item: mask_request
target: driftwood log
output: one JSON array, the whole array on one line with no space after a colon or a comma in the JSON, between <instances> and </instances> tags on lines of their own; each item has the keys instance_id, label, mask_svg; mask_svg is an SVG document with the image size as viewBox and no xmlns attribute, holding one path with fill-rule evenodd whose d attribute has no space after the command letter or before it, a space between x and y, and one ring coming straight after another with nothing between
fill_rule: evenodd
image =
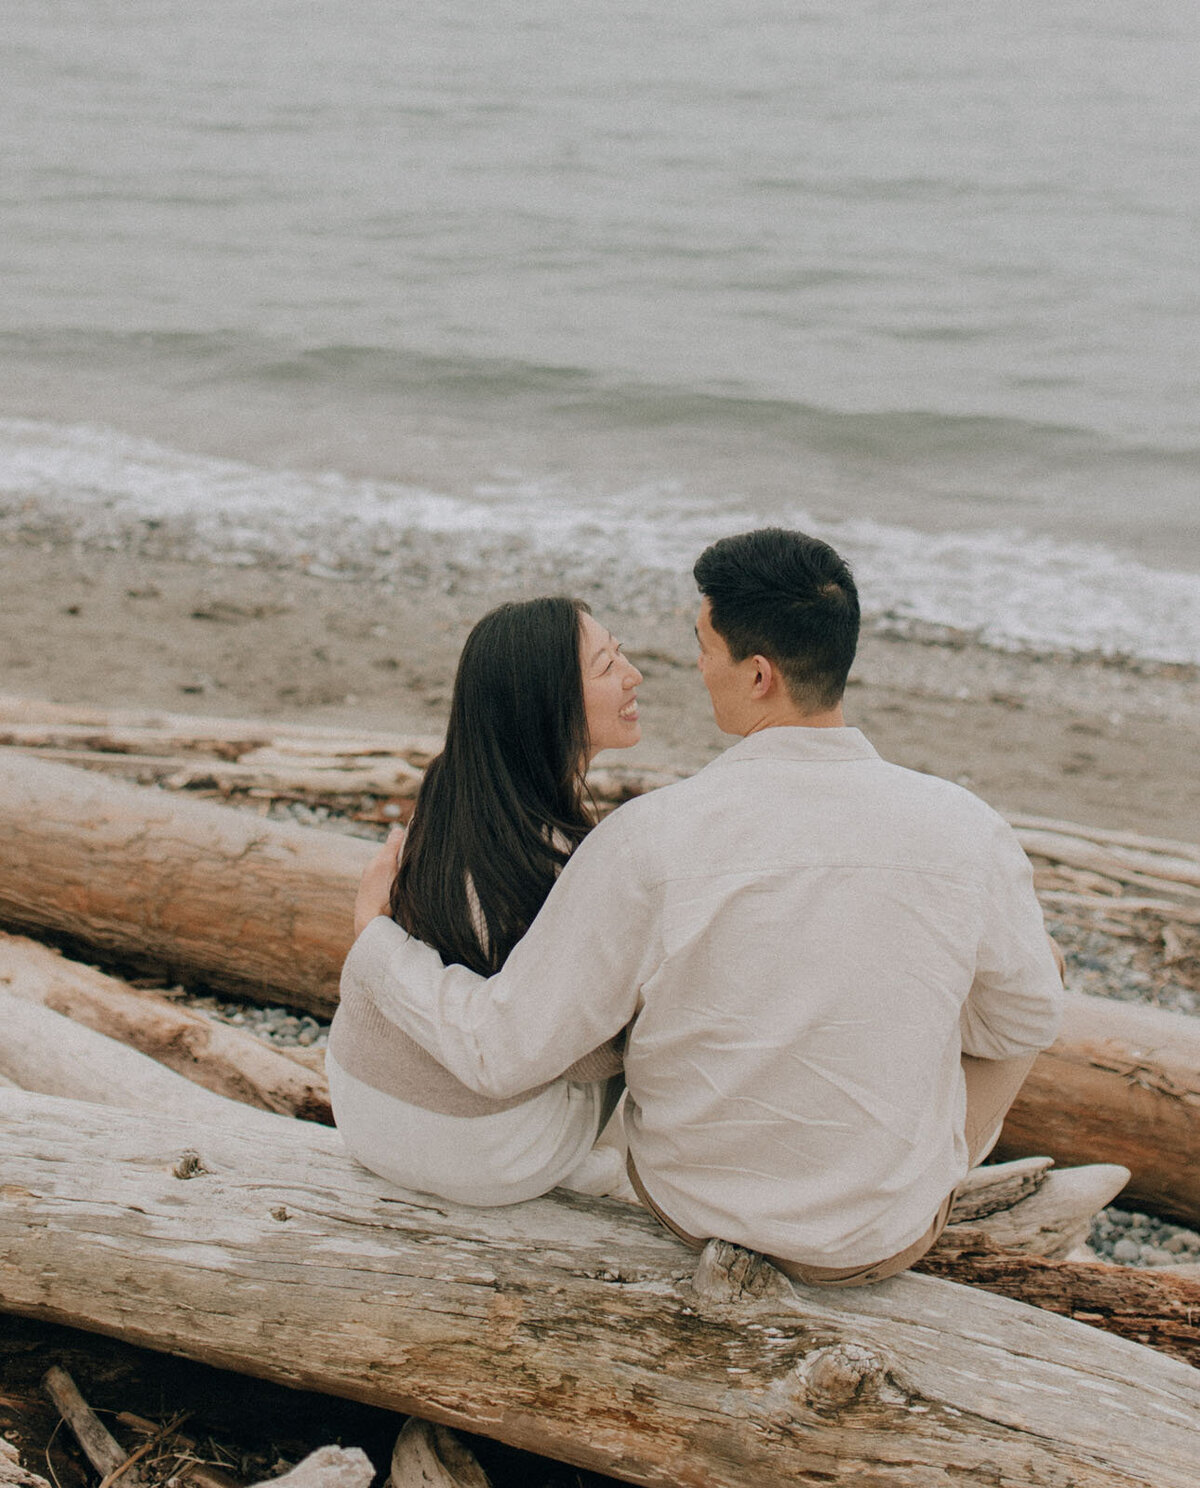
<instances>
[{"instance_id":1,"label":"driftwood log","mask_svg":"<svg viewBox=\"0 0 1200 1488\"><path fill-rule=\"evenodd\" d=\"M47 760L99 770L133 781L230 800L294 800L331 807L358 820L376 822L407 821L426 766L441 747L441 738L268 722L206 718L157 712L114 711L67 707L0 695L0 752L29 752ZM603 809L679 777L674 772L611 765L591 770L587 779L593 797Z\"/></svg>"},{"instance_id":2,"label":"driftwood log","mask_svg":"<svg viewBox=\"0 0 1200 1488\"><path fill-rule=\"evenodd\" d=\"M0 1071L14 1077L17 1088L134 1111L170 1113L205 1127L218 1126L304 1141L311 1153L340 1154L343 1150L337 1133L311 1125L301 1138L287 1120L202 1089L137 1052L38 1004L29 1004L0 991L0 1015L7 1033L0 1047ZM1129 1170L1110 1164L1054 1172L1047 1157L974 1170L953 1209L937 1273L972 1285L978 1277L994 1291L1026 1300L1021 1256L1062 1257L1075 1246L1094 1215L1125 1185ZM1098 1311L1089 1301L1090 1270L1065 1267L1039 1271L1038 1292L1027 1300L1053 1296L1061 1313L1081 1306L1107 1330L1159 1347L1188 1362L1200 1364L1200 1286L1171 1287L1168 1273L1154 1273L1140 1285L1128 1307L1115 1306L1121 1287L1106 1283L1107 1306ZM1180 1305L1190 1305L1196 1321L1180 1323ZM193 1149L183 1165L195 1169L202 1161Z\"/></svg>"},{"instance_id":3,"label":"driftwood log","mask_svg":"<svg viewBox=\"0 0 1200 1488\"><path fill-rule=\"evenodd\" d=\"M361 868L371 855L371 844L331 833L260 820L248 813L14 754L0 758L0 832L8 849L0 863L0 925L91 946L93 953L165 967L174 978L196 980L261 1000L284 1001L328 1015L334 1007L338 972L351 938L351 906ZM1144 1006L1076 996L1071 1001L1063 1036L1039 1062L1006 1123L1001 1154L1048 1153L1062 1166L1116 1161L1131 1169L1130 1198L1159 1214L1200 1225L1200 1020Z\"/></svg>"},{"instance_id":4,"label":"driftwood log","mask_svg":"<svg viewBox=\"0 0 1200 1488\"><path fill-rule=\"evenodd\" d=\"M148 1114L169 1113L204 1130L215 1124L228 1125L269 1138L297 1127L313 1150L341 1151L340 1139L329 1127L301 1122L214 1093L131 1048L45 1007L0 990L0 1022L5 1034L0 1040L0 1077L17 1089Z\"/></svg>"},{"instance_id":5,"label":"driftwood log","mask_svg":"<svg viewBox=\"0 0 1200 1488\"><path fill-rule=\"evenodd\" d=\"M1016 1157L1032 1152L1048 1154L1061 1166L1102 1162L1122 1163L1133 1174L1123 1197L1151 1211L1193 1226L1200 1226L1200 1019L1145 1006L1077 995L1069 997L1063 1031L1053 1046L1041 1055L1005 1122L996 1157Z\"/></svg>"},{"instance_id":6,"label":"driftwood log","mask_svg":"<svg viewBox=\"0 0 1200 1488\"><path fill-rule=\"evenodd\" d=\"M339 969L353 937L353 901L359 877L373 845L338 834L267 821L251 814L174 794L132 786L88 772L12 754L0 758L0 835L6 846L0 865L0 925L159 970L172 980L203 980L208 986L261 1000L282 1001L328 1014L335 1004Z\"/></svg>"},{"instance_id":7,"label":"driftwood log","mask_svg":"<svg viewBox=\"0 0 1200 1488\"><path fill-rule=\"evenodd\" d=\"M36 1003L139 1051L212 1092L284 1115L332 1124L328 1087L323 1075L243 1030L213 1020L155 992L131 987L125 982L60 955L57 951L27 938L0 933L0 991ZM26 1088L41 1088L27 1081Z\"/></svg>"},{"instance_id":8,"label":"driftwood log","mask_svg":"<svg viewBox=\"0 0 1200 1488\"><path fill-rule=\"evenodd\" d=\"M21 752L203 795L262 802L278 798L334 806L359 819L381 822L407 819L423 769L440 747L439 738L141 711L80 708L0 695L0 753ZM1200 926L1200 846L1131 833L1100 830L1051 819L1014 814L1008 816L1034 865L1043 901L1066 918L1105 919L1117 933L1145 919ZM682 777L677 771L615 765L592 770L588 778L593 797L603 809Z\"/></svg>"},{"instance_id":9,"label":"driftwood log","mask_svg":"<svg viewBox=\"0 0 1200 1488\"><path fill-rule=\"evenodd\" d=\"M5 1091L0 1094L0 1306L20 1315L67 1323L276 1381L387 1406L648 1485L904 1485L981 1481L1007 1488L1043 1482L1086 1488L1193 1488L1200 1447L1200 1371L1094 1329L935 1278L909 1275L851 1294L796 1288L749 1253L713 1242L699 1261L631 1206L559 1195L494 1212L408 1203L346 1159L310 1148L312 1125L278 1120L278 1137L213 1127L198 1135L191 1123Z\"/></svg>"},{"instance_id":10,"label":"driftwood log","mask_svg":"<svg viewBox=\"0 0 1200 1488\"><path fill-rule=\"evenodd\" d=\"M1200 1278L1182 1273L1198 1271L1196 1267L1139 1268L1066 1260L1056 1260L1004 1248L980 1228L953 1225L915 1268L922 1273L960 1281L1056 1313L1155 1348L1200 1369Z\"/></svg>"}]
</instances>

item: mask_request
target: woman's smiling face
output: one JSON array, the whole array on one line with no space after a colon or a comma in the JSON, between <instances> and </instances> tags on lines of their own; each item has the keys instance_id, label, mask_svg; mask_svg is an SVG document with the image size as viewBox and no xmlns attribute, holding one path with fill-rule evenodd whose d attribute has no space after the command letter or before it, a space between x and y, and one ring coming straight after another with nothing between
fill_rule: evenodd
<instances>
[{"instance_id":1,"label":"woman's smiling face","mask_svg":"<svg viewBox=\"0 0 1200 1488\"><path fill-rule=\"evenodd\" d=\"M581 613L580 618L580 658L585 716L588 733L588 761L603 749L632 747L641 738L636 689L643 679L637 668L624 656L616 639L591 614Z\"/></svg>"}]
</instances>

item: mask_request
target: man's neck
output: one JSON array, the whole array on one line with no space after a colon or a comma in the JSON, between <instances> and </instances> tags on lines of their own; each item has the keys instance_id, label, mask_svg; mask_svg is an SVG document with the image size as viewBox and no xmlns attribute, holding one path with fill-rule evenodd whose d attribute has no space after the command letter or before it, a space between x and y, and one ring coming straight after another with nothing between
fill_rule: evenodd
<instances>
[{"instance_id":1,"label":"man's neck","mask_svg":"<svg viewBox=\"0 0 1200 1488\"><path fill-rule=\"evenodd\" d=\"M805 713L793 707L766 711L745 730L743 737L774 727L792 727L823 728L846 727L843 707L840 701L834 707L816 712Z\"/></svg>"}]
</instances>

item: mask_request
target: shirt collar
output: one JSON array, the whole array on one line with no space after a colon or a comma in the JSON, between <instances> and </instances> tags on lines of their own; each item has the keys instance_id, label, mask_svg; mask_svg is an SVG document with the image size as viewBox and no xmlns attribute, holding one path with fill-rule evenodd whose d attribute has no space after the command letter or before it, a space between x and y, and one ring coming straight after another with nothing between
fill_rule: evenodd
<instances>
[{"instance_id":1,"label":"shirt collar","mask_svg":"<svg viewBox=\"0 0 1200 1488\"><path fill-rule=\"evenodd\" d=\"M760 759L793 760L799 762L824 762L878 759L878 753L859 729L851 727L818 728L799 726L777 726L763 729L744 738L711 763L715 764Z\"/></svg>"}]
</instances>

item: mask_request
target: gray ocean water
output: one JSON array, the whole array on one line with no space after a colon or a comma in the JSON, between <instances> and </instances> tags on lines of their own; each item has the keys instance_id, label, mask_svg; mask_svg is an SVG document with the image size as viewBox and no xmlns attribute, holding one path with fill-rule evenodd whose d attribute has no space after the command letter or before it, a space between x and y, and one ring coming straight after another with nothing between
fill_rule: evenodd
<instances>
[{"instance_id":1,"label":"gray ocean water","mask_svg":"<svg viewBox=\"0 0 1200 1488\"><path fill-rule=\"evenodd\" d=\"M1 44L0 518L56 513L90 542L174 532L227 561L310 561L331 572L393 571L419 550L421 560L585 570L616 597L684 584L690 556L713 535L763 521L807 523L848 552L874 615L956 626L1006 646L1063 646L1200 662L1200 9L1193 0L1013 0L1003 6L972 0L579 0L445 0L435 8L382 0L5 0Z\"/></svg>"}]
</instances>

